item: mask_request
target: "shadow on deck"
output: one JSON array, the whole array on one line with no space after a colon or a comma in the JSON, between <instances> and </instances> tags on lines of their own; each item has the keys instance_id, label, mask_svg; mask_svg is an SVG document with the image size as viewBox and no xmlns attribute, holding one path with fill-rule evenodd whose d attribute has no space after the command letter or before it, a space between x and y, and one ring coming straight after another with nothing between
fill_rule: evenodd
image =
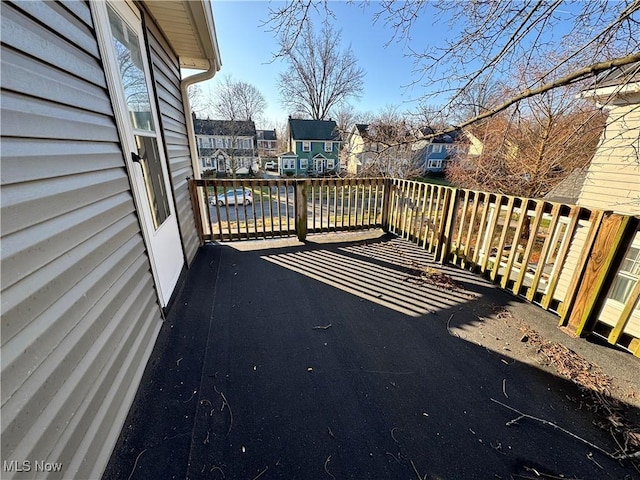
<instances>
[{"instance_id":1,"label":"shadow on deck","mask_svg":"<svg viewBox=\"0 0 640 480\"><path fill-rule=\"evenodd\" d=\"M514 359L507 347L500 350L466 339L465 332L480 328L496 309L523 303L467 271L433 264L431 255L407 241L385 236L373 240L326 244L319 243L241 251L237 246L271 246L271 242L203 246L188 274L188 278L162 330L104 479L347 479L418 479L559 478L606 479L637 478L639 472L628 462L615 461L600 450L547 425L525 419L506 427L518 415L491 399L559 425L609 453L620 450L611 435L593 426L594 415L573 400L582 396L577 386L529 363ZM555 317L539 309L525 310L555 322ZM629 407L636 418L639 409Z\"/></svg>"}]
</instances>

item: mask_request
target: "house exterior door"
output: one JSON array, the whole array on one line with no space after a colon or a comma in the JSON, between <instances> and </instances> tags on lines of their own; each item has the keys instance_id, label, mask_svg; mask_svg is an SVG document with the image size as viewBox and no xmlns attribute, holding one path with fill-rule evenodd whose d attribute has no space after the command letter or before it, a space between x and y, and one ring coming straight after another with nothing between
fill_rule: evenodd
<instances>
[{"instance_id":1,"label":"house exterior door","mask_svg":"<svg viewBox=\"0 0 640 480\"><path fill-rule=\"evenodd\" d=\"M324 172L324 159L320 158L316 158L318 159L315 159L315 169L318 174L319 172L319 174Z\"/></svg>"},{"instance_id":2,"label":"house exterior door","mask_svg":"<svg viewBox=\"0 0 640 480\"><path fill-rule=\"evenodd\" d=\"M149 70L140 14L136 7L125 2L106 3L93 1L96 22L102 53L105 58L105 70L122 144L135 202L140 220L142 231L150 258L154 278L162 306L167 305L180 275L184 262L184 258L164 152Z\"/></svg>"}]
</instances>

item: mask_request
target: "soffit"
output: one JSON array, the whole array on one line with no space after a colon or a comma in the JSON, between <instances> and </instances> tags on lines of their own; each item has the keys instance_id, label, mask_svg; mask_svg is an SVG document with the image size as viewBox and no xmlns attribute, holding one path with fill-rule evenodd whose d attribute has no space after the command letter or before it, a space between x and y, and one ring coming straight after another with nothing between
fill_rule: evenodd
<instances>
[{"instance_id":1,"label":"soffit","mask_svg":"<svg viewBox=\"0 0 640 480\"><path fill-rule=\"evenodd\" d=\"M180 1L153 0L144 2L145 7L155 20L179 58L181 68L186 68L207 70L213 65L217 71L221 68L220 57L212 11L210 2L206 0L202 1Z\"/></svg>"}]
</instances>

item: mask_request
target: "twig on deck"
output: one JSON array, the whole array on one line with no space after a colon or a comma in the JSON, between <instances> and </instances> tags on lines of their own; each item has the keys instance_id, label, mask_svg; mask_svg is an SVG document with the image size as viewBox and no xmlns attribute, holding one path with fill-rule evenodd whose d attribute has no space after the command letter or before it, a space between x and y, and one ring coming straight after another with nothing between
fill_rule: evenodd
<instances>
[{"instance_id":1,"label":"twig on deck","mask_svg":"<svg viewBox=\"0 0 640 480\"><path fill-rule=\"evenodd\" d=\"M331 327L332 327L332 324L330 322L328 325L322 326L316 326L312 327L312 329L317 330L326 330Z\"/></svg>"},{"instance_id":2,"label":"twig on deck","mask_svg":"<svg viewBox=\"0 0 640 480\"><path fill-rule=\"evenodd\" d=\"M223 401L222 410L225 406L228 408L230 417L230 422L228 430L225 436L226 437L228 437L230 433L233 426L233 415L232 410L228 401L226 397L223 392L219 391L215 385L214 384L214 389L221 397Z\"/></svg>"},{"instance_id":3,"label":"twig on deck","mask_svg":"<svg viewBox=\"0 0 640 480\"><path fill-rule=\"evenodd\" d=\"M509 398L506 392L506 379L503 379L502 388L503 386L503 393L506 398Z\"/></svg>"},{"instance_id":4,"label":"twig on deck","mask_svg":"<svg viewBox=\"0 0 640 480\"><path fill-rule=\"evenodd\" d=\"M127 480L131 480L131 479L136 468L138 463L139 459L142 455L144 453L149 449L146 448L140 452L136 458L134 465L130 474Z\"/></svg>"},{"instance_id":5,"label":"twig on deck","mask_svg":"<svg viewBox=\"0 0 640 480\"><path fill-rule=\"evenodd\" d=\"M328 463L330 462L331 456L330 454L325 461L324 464L324 469L327 474L331 477L335 479L335 476L329 472L328 467Z\"/></svg>"},{"instance_id":6,"label":"twig on deck","mask_svg":"<svg viewBox=\"0 0 640 480\"><path fill-rule=\"evenodd\" d=\"M640 458L640 451L630 454L615 455L573 433L565 429L550 421L526 414L512 407L490 397L491 401L500 405L518 414L518 417L507 422L505 426L511 426L515 424L520 420L526 418L555 428L597 450L603 454L615 460L625 460L629 459Z\"/></svg>"},{"instance_id":7,"label":"twig on deck","mask_svg":"<svg viewBox=\"0 0 640 480\"><path fill-rule=\"evenodd\" d=\"M268 464L258 475L253 478L253 480L256 480L262 476L268 469Z\"/></svg>"},{"instance_id":8,"label":"twig on deck","mask_svg":"<svg viewBox=\"0 0 640 480\"><path fill-rule=\"evenodd\" d=\"M418 479L419 480L426 480L427 473L423 478L421 475L418 471L413 461L413 460L410 459L410 462L413 469Z\"/></svg>"},{"instance_id":9,"label":"twig on deck","mask_svg":"<svg viewBox=\"0 0 640 480\"><path fill-rule=\"evenodd\" d=\"M394 455L390 452L385 452L385 454L390 456L399 464L401 464L400 460Z\"/></svg>"}]
</instances>

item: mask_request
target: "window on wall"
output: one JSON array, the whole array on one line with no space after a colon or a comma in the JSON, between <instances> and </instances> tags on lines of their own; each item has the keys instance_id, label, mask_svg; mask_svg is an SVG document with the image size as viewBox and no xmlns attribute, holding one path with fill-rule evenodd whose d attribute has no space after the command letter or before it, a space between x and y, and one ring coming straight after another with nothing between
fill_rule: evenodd
<instances>
[{"instance_id":1,"label":"window on wall","mask_svg":"<svg viewBox=\"0 0 640 480\"><path fill-rule=\"evenodd\" d=\"M303 171L304 170L308 169L308 159L304 158L300 159L300 167Z\"/></svg>"},{"instance_id":2,"label":"window on wall","mask_svg":"<svg viewBox=\"0 0 640 480\"><path fill-rule=\"evenodd\" d=\"M327 152L332 152L333 150L333 143L331 142L324 142L324 151Z\"/></svg>"},{"instance_id":3,"label":"window on wall","mask_svg":"<svg viewBox=\"0 0 640 480\"><path fill-rule=\"evenodd\" d=\"M295 168L295 158L283 158L282 161L282 168L285 169L294 170Z\"/></svg>"},{"instance_id":4,"label":"window on wall","mask_svg":"<svg viewBox=\"0 0 640 480\"><path fill-rule=\"evenodd\" d=\"M432 144L431 147L431 151L434 153L441 153L442 151L442 145L440 144Z\"/></svg>"},{"instance_id":5,"label":"window on wall","mask_svg":"<svg viewBox=\"0 0 640 480\"><path fill-rule=\"evenodd\" d=\"M303 141L302 144L302 151L305 152L310 152L311 150L311 142L309 141Z\"/></svg>"},{"instance_id":6,"label":"window on wall","mask_svg":"<svg viewBox=\"0 0 640 480\"><path fill-rule=\"evenodd\" d=\"M327 169L331 170L335 168L335 160L333 159L327 159Z\"/></svg>"},{"instance_id":7,"label":"window on wall","mask_svg":"<svg viewBox=\"0 0 640 480\"><path fill-rule=\"evenodd\" d=\"M640 276L640 248L636 247L630 247L612 285L608 297L621 303L625 303L629 297L632 289Z\"/></svg>"}]
</instances>

